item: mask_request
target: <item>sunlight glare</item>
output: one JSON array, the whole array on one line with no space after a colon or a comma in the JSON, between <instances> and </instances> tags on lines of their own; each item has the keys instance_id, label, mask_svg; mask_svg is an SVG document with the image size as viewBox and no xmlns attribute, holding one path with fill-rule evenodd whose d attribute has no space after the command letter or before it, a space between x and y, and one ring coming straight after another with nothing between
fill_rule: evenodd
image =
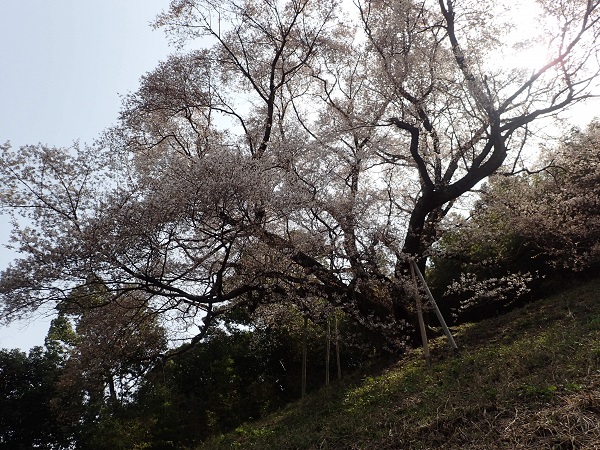
<instances>
[{"instance_id":1,"label":"sunlight glare","mask_svg":"<svg viewBox=\"0 0 600 450\"><path fill-rule=\"evenodd\" d=\"M525 69L531 72L539 70L552 59L548 51L547 44L543 38L544 34L541 28L543 26L540 20L543 14L541 9L537 2L527 1L513 4L510 10L514 25L508 38L507 44L511 49L510 54L505 54L507 64L517 69Z\"/></svg>"}]
</instances>

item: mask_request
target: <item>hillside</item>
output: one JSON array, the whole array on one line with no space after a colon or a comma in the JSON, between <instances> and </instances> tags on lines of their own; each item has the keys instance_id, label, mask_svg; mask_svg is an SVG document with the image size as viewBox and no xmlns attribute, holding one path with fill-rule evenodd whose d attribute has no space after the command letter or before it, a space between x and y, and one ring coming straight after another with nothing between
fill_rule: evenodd
<instances>
[{"instance_id":1,"label":"hillside","mask_svg":"<svg viewBox=\"0 0 600 450\"><path fill-rule=\"evenodd\" d=\"M198 449L553 449L600 449L600 280L595 280L494 319L454 329L460 353L452 356L443 337L433 342L433 365L427 369L418 351L382 369L371 369L370 373L356 374L328 388L323 389L263 420L246 424L232 433L214 438Z\"/></svg>"}]
</instances>

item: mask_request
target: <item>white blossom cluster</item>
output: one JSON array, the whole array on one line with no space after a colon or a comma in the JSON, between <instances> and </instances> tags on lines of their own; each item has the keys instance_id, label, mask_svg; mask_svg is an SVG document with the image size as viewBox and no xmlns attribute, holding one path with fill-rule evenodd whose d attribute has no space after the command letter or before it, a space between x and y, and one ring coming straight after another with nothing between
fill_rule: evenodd
<instances>
[{"instance_id":1,"label":"white blossom cluster","mask_svg":"<svg viewBox=\"0 0 600 450\"><path fill-rule=\"evenodd\" d=\"M460 301L458 313L485 303L491 303L506 300L512 302L530 291L528 286L536 277L530 273L516 273L508 274L500 278L489 278L482 280L478 280L475 274L467 273L462 273L459 280L455 280L448 287L445 295L459 294L460 295L466 294L469 297Z\"/></svg>"}]
</instances>

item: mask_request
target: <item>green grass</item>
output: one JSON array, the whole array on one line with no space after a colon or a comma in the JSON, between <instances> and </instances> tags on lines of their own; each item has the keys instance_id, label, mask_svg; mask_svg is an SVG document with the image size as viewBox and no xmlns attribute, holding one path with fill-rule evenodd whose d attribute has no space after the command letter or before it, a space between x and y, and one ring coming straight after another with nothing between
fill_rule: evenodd
<instances>
[{"instance_id":1,"label":"green grass","mask_svg":"<svg viewBox=\"0 0 600 450\"><path fill-rule=\"evenodd\" d=\"M263 420L246 424L229 434L214 437L197 449L382 449L600 449L600 279L562 294L536 302L492 320L462 326L453 330L461 352L453 356L442 338L432 341L432 366L426 367L418 350L387 367L367 374L356 374L335 385L323 389Z\"/></svg>"}]
</instances>

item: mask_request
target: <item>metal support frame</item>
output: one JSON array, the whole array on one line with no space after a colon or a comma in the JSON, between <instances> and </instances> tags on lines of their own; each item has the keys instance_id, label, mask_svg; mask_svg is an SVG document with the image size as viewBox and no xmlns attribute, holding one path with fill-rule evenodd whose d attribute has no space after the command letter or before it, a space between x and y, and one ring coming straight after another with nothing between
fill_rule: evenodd
<instances>
[{"instance_id":1,"label":"metal support frame","mask_svg":"<svg viewBox=\"0 0 600 450\"><path fill-rule=\"evenodd\" d=\"M414 259L410 259L410 266L411 274L415 287L415 297L417 309L417 313L421 337L423 344L424 357L428 366L430 363L430 357L428 345L428 339L426 334L426 330L423 318L421 296L419 295L417 277L420 281L428 297L430 303L433 308L440 323L448 340L448 345L455 351L459 350L454 339L433 296L430 291L424 277Z\"/></svg>"}]
</instances>

